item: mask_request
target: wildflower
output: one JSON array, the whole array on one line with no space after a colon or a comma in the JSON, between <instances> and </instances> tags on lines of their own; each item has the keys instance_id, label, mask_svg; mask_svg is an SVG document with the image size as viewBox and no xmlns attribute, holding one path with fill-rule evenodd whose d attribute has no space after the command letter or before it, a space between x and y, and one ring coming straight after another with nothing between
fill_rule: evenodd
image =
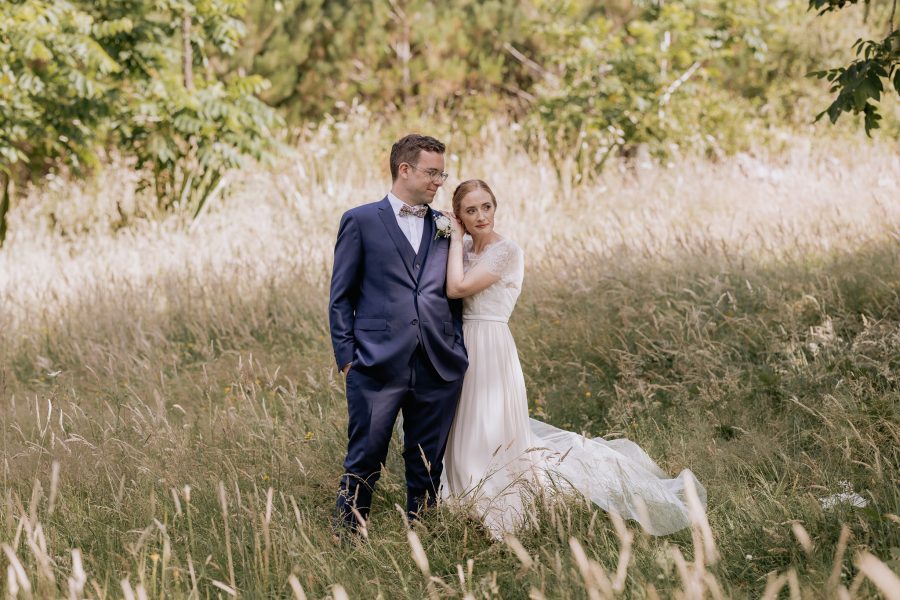
<instances>
[{"instance_id":1,"label":"wildflower","mask_svg":"<svg viewBox=\"0 0 900 600\"><path fill-rule=\"evenodd\" d=\"M745 557L745 558L747 561L751 561L753 560L753 556L751 554L747 554Z\"/></svg>"},{"instance_id":2,"label":"wildflower","mask_svg":"<svg viewBox=\"0 0 900 600\"><path fill-rule=\"evenodd\" d=\"M307 431L305 435L305 441L311 441L314 437L314 436L313 432L309 431Z\"/></svg>"},{"instance_id":3,"label":"wildflower","mask_svg":"<svg viewBox=\"0 0 900 600\"><path fill-rule=\"evenodd\" d=\"M232 389L231 386L226 386L224 389L224 391L226 394L231 392Z\"/></svg>"},{"instance_id":4,"label":"wildflower","mask_svg":"<svg viewBox=\"0 0 900 600\"><path fill-rule=\"evenodd\" d=\"M266 473L265 472L262 476L262 480L264 481L268 481L269 479L269 475Z\"/></svg>"},{"instance_id":5,"label":"wildflower","mask_svg":"<svg viewBox=\"0 0 900 600\"><path fill-rule=\"evenodd\" d=\"M154 552L149 555L150 558L153 562L157 562L159 560L160 556L158 553Z\"/></svg>"}]
</instances>

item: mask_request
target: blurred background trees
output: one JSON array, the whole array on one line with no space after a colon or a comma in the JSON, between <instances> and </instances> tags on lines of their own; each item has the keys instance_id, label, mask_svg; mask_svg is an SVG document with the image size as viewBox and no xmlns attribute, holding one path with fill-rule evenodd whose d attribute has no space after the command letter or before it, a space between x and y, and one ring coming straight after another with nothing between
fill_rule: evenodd
<instances>
[{"instance_id":1,"label":"blurred background trees","mask_svg":"<svg viewBox=\"0 0 900 600\"><path fill-rule=\"evenodd\" d=\"M196 215L222 185L226 171L249 160L269 157L287 129L341 117L360 104L396 130L413 123L434 123L466 134L478 131L488 121L500 119L519 129L523 143L588 176L599 171L610 157L699 153L715 157L764 142L773 131L807 126L818 112L834 121L845 112L860 113L867 132L884 116L889 136L898 134L896 98L900 94L894 0L812 0L808 2L737 0L427 0L9 0L0 6L0 244L13 189L60 167L86 173L112 149L133 159L161 210ZM832 82L830 107L826 85L806 76L811 72ZM826 68L847 63L856 39L859 56L847 67Z\"/></svg>"},{"instance_id":2,"label":"blurred background trees","mask_svg":"<svg viewBox=\"0 0 900 600\"><path fill-rule=\"evenodd\" d=\"M816 20L814 14L823 0L809 2L734 0L622 0L600 3L583 0L377 0L361 3L337 0L251 0L248 5L248 42L234 56L233 66L268 77L273 86L262 97L295 124L341 112L357 101L387 118L406 113L460 120L460 127L478 125L489 115L509 115L536 131L594 163L636 143L646 143L658 155L677 149L701 149L713 153L732 150L748 141L747 125L810 122L812 105L803 101L819 97L824 87L804 78L811 71L844 59L854 38L887 25L892 2L875 1L838 19Z\"/></svg>"},{"instance_id":3,"label":"blurred background trees","mask_svg":"<svg viewBox=\"0 0 900 600\"><path fill-rule=\"evenodd\" d=\"M376 0L372 2L353 2L349 0L286 0L279 2L252 0L249 4L249 43L236 54L236 64L245 70L265 75L273 84L264 97L271 104L279 107L293 123L316 118L360 100L377 113L416 110L428 115L454 118L470 112L481 112L483 117L521 98L529 99L535 79L532 69L514 58L516 46L528 51L532 41L534 24L542 15L525 2L506 0Z\"/></svg>"},{"instance_id":4,"label":"blurred background trees","mask_svg":"<svg viewBox=\"0 0 900 600\"><path fill-rule=\"evenodd\" d=\"M218 187L226 171L250 158L263 158L270 149L282 121L275 111L256 96L268 86L264 78L228 70L221 59L233 53L244 35L243 2L234 0L25 0L0 3L0 245L5 237L13 186L35 181L53 169L68 168L77 176L90 171L110 147L133 158L145 185L153 187L161 210L178 209L195 216Z\"/></svg>"}]
</instances>

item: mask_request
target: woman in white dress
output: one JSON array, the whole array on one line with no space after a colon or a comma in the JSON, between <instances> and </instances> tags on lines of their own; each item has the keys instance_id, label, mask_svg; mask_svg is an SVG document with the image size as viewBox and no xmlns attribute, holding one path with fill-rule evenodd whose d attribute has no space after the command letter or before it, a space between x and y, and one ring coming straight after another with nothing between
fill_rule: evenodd
<instances>
[{"instance_id":1,"label":"woman in white dress","mask_svg":"<svg viewBox=\"0 0 900 600\"><path fill-rule=\"evenodd\" d=\"M690 480L705 507L706 491L687 468L672 480L635 444L627 440L590 439L529 418L525 383L515 344L507 323L520 293L524 275L524 253L516 243L499 235L493 228L497 201L489 186L481 180L468 180L459 185L453 195L452 233L447 270L447 295L452 298L463 298L463 331L469 359L457 412L450 433L444 460L442 483L445 497L472 504L492 535L498 538L525 525L528 492L553 489L575 489L603 509L637 521L652 535L666 535L690 525L685 487Z\"/></svg>"}]
</instances>

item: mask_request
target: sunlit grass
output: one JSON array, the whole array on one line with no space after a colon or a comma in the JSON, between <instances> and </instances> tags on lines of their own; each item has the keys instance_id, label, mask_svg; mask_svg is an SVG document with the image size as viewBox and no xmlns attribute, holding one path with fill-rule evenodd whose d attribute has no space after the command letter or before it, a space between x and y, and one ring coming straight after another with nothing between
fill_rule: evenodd
<instances>
[{"instance_id":1,"label":"sunlit grass","mask_svg":"<svg viewBox=\"0 0 900 600\"><path fill-rule=\"evenodd\" d=\"M672 597L870 597L893 582L900 539L898 373L900 369L900 206L896 202L900 162L895 148L875 145L839 150L818 140L792 139L778 156L617 168L589 184L556 172L548 160L519 153L500 131L486 130L482 150L470 152L450 138L450 181L436 203L445 208L454 183L471 176L488 179L500 199L499 230L526 248L526 289L511 323L526 374L533 413L558 425L596 435L628 435L672 472L690 467L709 490L708 523L666 538L652 538L574 498L534 504L532 527L504 544L493 543L474 519L445 509L428 515L411 535L395 507L406 498L399 455L392 450L369 525L369 541L351 549L334 547L328 525L346 439L343 383L333 368L325 308L333 239L341 211L382 196L387 185L380 132L351 125L341 131L308 135L292 158L270 170L234 174L230 193L191 228L153 215L152 203L133 191L134 178L127 166L111 167L96 184L79 187L65 181L34 193L13 216L10 241L0 254L0 364L3 488L0 510L1 577L8 594L23 597L270 597ZM868 507L824 510L819 499L843 491L843 481L864 497Z\"/></svg>"}]
</instances>

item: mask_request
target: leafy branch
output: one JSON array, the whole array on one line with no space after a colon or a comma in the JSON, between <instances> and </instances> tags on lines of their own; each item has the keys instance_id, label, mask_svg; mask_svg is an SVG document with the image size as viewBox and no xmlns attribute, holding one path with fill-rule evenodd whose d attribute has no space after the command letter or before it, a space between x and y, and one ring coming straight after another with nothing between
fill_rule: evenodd
<instances>
[{"instance_id":1,"label":"leafy branch","mask_svg":"<svg viewBox=\"0 0 900 600\"><path fill-rule=\"evenodd\" d=\"M859 39L852 45L857 58L847 66L810 72L808 76L827 80L831 85L829 92L838 94L828 108L817 115L815 122L827 114L833 125L843 113L863 114L866 134L871 136L871 131L878 128L881 117L878 105L886 88L884 80L892 84L895 92L900 98L900 32L893 28L897 0L893 0L889 23L889 33L881 42ZM857 4L859 0L810 0L809 6L820 15L841 9L850 4Z\"/></svg>"}]
</instances>

